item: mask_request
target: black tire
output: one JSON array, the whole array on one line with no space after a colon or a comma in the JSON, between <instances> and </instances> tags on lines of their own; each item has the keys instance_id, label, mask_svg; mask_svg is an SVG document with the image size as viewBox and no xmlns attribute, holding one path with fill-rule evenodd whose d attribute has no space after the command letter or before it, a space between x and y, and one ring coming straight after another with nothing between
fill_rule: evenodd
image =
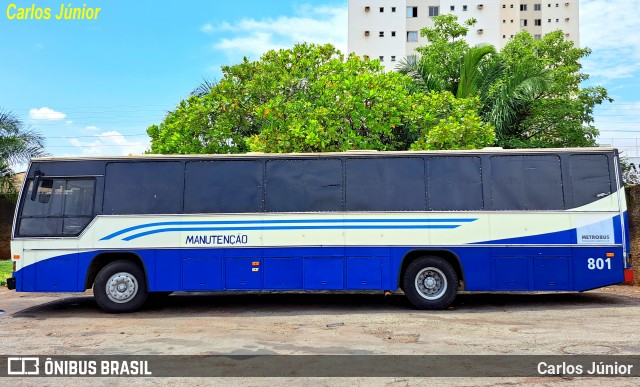
<instances>
[{"instance_id":1,"label":"black tire","mask_svg":"<svg viewBox=\"0 0 640 387\"><path fill-rule=\"evenodd\" d=\"M403 289L408 299L418 309L430 310L445 309L451 305L455 299L458 289L458 278L456 272L448 262L441 258L433 256L427 256L416 259L407 266L403 276Z\"/></svg>"},{"instance_id":2,"label":"black tire","mask_svg":"<svg viewBox=\"0 0 640 387\"><path fill-rule=\"evenodd\" d=\"M122 313L135 311L142 307L148 296L145 274L142 268L137 264L131 261L125 260L118 260L110 263L100 270L94 282L93 290L94 292L94 298L100 308L109 313Z\"/></svg>"}]
</instances>

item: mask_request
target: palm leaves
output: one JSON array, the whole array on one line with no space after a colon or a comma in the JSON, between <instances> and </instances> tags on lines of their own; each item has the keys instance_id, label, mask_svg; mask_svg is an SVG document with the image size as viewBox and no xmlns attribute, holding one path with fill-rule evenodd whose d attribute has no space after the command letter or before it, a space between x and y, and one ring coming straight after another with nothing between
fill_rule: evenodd
<instances>
[{"instance_id":1,"label":"palm leaves","mask_svg":"<svg viewBox=\"0 0 640 387\"><path fill-rule=\"evenodd\" d=\"M512 67L507 66L501 62L497 62L488 69L486 76L479 81L479 95L483 106L481 114L485 120L492 123L496 129L496 137L499 142L507 136L515 134L519 129L519 123L526 117L528 109L535 99L539 98L548 90L550 81L546 70L529 66L525 63L520 63Z\"/></svg>"},{"instance_id":2,"label":"palm leaves","mask_svg":"<svg viewBox=\"0 0 640 387\"><path fill-rule=\"evenodd\" d=\"M420 60L415 56L410 56L410 57L401 59L395 69L402 74L407 75L413 79L416 90L428 92L431 91L442 91L449 90L447 82L430 69L426 62Z\"/></svg>"},{"instance_id":3,"label":"palm leaves","mask_svg":"<svg viewBox=\"0 0 640 387\"><path fill-rule=\"evenodd\" d=\"M401 61L396 70L413 78L417 90L424 91L449 91L458 98L478 97L481 102L480 113L484 120L494 125L498 142L508 136L517 132L519 122L526 118L527 109L536 98L540 98L549 87L550 82L547 70L531 66L526 62L510 65L504 62L493 46L489 45L480 45L467 49L459 60L458 78L446 80L441 78L427 65L427 61L413 57Z\"/></svg>"},{"instance_id":4,"label":"palm leaves","mask_svg":"<svg viewBox=\"0 0 640 387\"><path fill-rule=\"evenodd\" d=\"M202 81L190 94L190 95L200 97L202 97L210 93L212 89L216 86L217 82L205 78L204 77Z\"/></svg>"},{"instance_id":5,"label":"palm leaves","mask_svg":"<svg viewBox=\"0 0 640 387\"><path fill-rule=\"evenodd\" d=\"M460 66L460 75L459 82L457 86L456 95L457 98L465 98L479 94L478 90L481 84L486 83L488 77L492 78L498 74L493 74L493 66L487 66L484 62L485 58L497 53L495 49L492 45L482 45L470 48L463 57Z\"/></svg>"},{"instance_id":6,"label":"palm leaves","mask_svg":"<svg viewBox=\"0 0 640 387\"><path fill-rule=\"evenodd\" d=\"M30 130L25 130L22 122L14 115L9 112L0 111L0 193L10 193L14 189L13 180L13 171L10 166L11 165L27 163L32 157L37 157L47 155L43 150L43 138L37 132Z\"/></svg>"}]
</instances>

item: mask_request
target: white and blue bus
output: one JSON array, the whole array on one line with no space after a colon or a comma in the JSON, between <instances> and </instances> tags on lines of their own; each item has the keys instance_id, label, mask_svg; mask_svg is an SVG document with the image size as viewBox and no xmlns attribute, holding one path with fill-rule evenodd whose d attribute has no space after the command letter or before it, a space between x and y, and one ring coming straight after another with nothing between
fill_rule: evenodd
<instances>
[{"instance_id":1,"label":"white and blue bus","mask_svg":"<svg viewBox=\"0 0 640 387\"><path fill-rule=\"evenodd\" d=\"M626 205L617 150L605 148L536 150L503 150L493 148L473 151L404 152L355 152L316 154L266 154L34 159L30 164L16 210L12 239L14 274L7 284L21 292L81 292L92 288L97 304L109 313L138 310L149 295L176 292L265 291L403 291L414 306L423 309L441 309L450 306L459 290L483 292L558 291L582 291L631 280Z\"/></svg>"}]
</instances>

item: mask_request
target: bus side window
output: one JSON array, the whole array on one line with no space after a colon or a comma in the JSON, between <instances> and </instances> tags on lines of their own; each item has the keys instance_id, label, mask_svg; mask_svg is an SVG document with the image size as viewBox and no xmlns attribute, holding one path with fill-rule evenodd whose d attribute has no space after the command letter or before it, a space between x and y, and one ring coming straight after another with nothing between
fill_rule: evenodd
<instances>
[{"instance_id":1,"label":"bus side window","mask_svg":"<svg viewBox=\"0 0 640 387\"><path fill-rule=\"evenodd\" d=\"M579 207L593 202L605 196L609 195L612 191L611 176L610 176L608 160L607 156L598 154L592 155L586 155L580 154L570 156L570 173L573 187L572 194L574 207Z\"/></svg>"},{"instance_id":2,"label":"bus side window","mask_svg":"<svg viewBox=\"0 0 640 387\"><path fill-rule=\"evenodd\" d=\"M346 211L426 211L426 193L425 162L422 157L394 157L392 158L351 158L346 161Z\"/></svg>"},{"instance_id":3,"label":"bus side window","mask_svg":"<svg viewBox=\"0 0 640 387\"><path fill-rule=\"evenodd\" d=\"M509 210L513 211L532 210L536 211L545 210L561 210L565 209L560 157L556 155L495 155L490 157L491 175L491 202L494 210Z\"/></svg>"}]
</instances>

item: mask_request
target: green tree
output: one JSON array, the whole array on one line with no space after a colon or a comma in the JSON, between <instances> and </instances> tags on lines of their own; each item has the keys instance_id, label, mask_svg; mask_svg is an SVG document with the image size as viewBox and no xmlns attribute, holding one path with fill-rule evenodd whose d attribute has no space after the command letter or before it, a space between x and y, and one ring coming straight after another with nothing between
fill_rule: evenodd
<instances>
[{"instance_id":1,"label":"green tree","mask_svg":"<svg viewBox=\"0 0 640 387\"><path fill-rule=\"evenodd\" d=\"M555 31L546 35L540 40L536 40L527 32L518 33L502 50L501 56L508 70L526 67L532 71L545 72L549 85L543 90L538 90L536 98L528 101L515 118L508 131L501 132L497 124L498 145L508 147L552 147L595 146L598 132L594 125L593 110L596 105L612 101L605 88L600 86L588 87L581 87L581 83L590 77L581 72L580 60L591 53L591 49L574 47L573 42L565 40L562 31Z\"/></svg>"},{"instance_id":2,"label":"green tree","mask_svg":"<svg viewBox=\"0 0 640 387\"><path fill-rule=\"evenodd\" d=\"M439 145L451 148L481 147L493 143L493 127L482 122L474 109L463 114L470 102L449 100L438 93L425 93L414 88L411 78L395 72L385 72L378 60L364 59L354 55L345 56L330 45L299 44L290 49L266 52L259 61L250 62L246 59L238 65L223 67L223 77L218 83L205 85L179 104L176 110L168 114L162 124L149 127L148 132L152 139L151 153L239 153L249 151L272 152L322 152L356 149L407 150L416 142L415 148L434 149ZM443 132L449 128L456 133L445 140L442 135L429 137L431 128ZM467 130L459 130L464 123L473 126ZM446 104L442 108L435 100Z\"/></svg>"},{"instance_id":3,"label":"green tree","mask_svg":"<svg viewBox=\"0 0 640 387\"><path fill-rule=\"evenodd\" d=\"M482 102L480 111L483 118L487 121L492 123L496 129L496 138L499 146L511 147L504 142L514 136L518 136L522 130L521 122L529 113L533 103L538 100L549 87L549 80L547 72L544 68L531 67L527 62L519 62L511 66L507 65L501 57L497 57L486 65L486 77L479 78L480 84L478 88L480 98Z\"/></svg>"},{"instance_id":4,"label":"green tree","mask_svg":"<svg viewBox=\"0 0 640 387\"><path fill-rule=\"evenodd\" d=\"M25 128L23 122L10 112L0 111L0 194L15 194L16 188L13 171L11 165L19 164L28 162L30 158L45 155L43 148L43 139L37 132Z\"/></svg>"},{"instance_id":5,"label":"green tree","mask_svg":"<svg viewBox=\"0 0 640 387\"><path fill-rule=\"evenodd\" d=\"M419 57L412 56L406 59L402 59L397 67L398 72L409 76L413 79L416 90L425 91L448 91L460 98L477 96L487 77L496 75L492 73L497 70L488 65L486 58L496 54L495 48L490 45L485 45L473 47L468 47L465 42L457 42L451 43L457 46L459 58L453 60L455 54L450 53L442 58L449 61L449 69L445 70L443 64L427 55L433 53L440 57L443 52L420 50L429 54ZM444 48L448 43L444 40ZM444 77L440 75L449 73Z\"/></svg>"},{"instance_id":6,"label":"green tree","mask_svg":"<svg viewBox=\"0 0 640 387\"><path fill-rule=\"evenodd\" d=\"M438 85L439 88L430 90L447 91L456 94L461 75L460 70L462 59L469 50L469 46L465 39L468 29L476 23L475 19L468 20L462 25L457 22L457 16L450 14L445 14L433 18L434 26L430 28L425 28L420 31L421 36L426 37L429 42L428 45L417 48L420 58L414 61L418 66L421 75L429 80L429 84Z\"/></svg>"},{"instance_id":7,"label":"green tree","mask_svg":"<svg viewBox=\"0 0 640 387\"><path fill-rule=\"evenodd\" d=\"M424 128L415 142L411 146L412 150L468 149L474 149L489 146L495 142L495 131L492 125L483 121L477 113L481 102L477 97L463 98L455 98L450 92L431 92L427 94L415 94L411 101L415 116L419 117L415 127Z\"/></svg>"},{"instance_id":8,"label":"green tree","mask_svg":"<svg viewBox=\"0 0 640 387\"><path fill-rule=\"evenodd\" d=\"M459 24L455 15L443 15L434 18L434 27L422 29L421 34L429 40L430 44L416 49L421 55L419 59L411 58L400 64L399 71L413 77L415 89L448 91L459 98L477 96L480 101L478 110L484 121L493 124L496 132L496 145L510 148L517 147L593 146L598 132L593 125L593 110L594 106L610 100L604 87L580 88L580 83L589 77L581 72L580 59L589 54L591 50L577 48L558 31L545 35L543 39L537 41L527 32L518 33L499 53L491 46L469 47L464 39L473 20Z\"/></svg>"}]
</instances>

